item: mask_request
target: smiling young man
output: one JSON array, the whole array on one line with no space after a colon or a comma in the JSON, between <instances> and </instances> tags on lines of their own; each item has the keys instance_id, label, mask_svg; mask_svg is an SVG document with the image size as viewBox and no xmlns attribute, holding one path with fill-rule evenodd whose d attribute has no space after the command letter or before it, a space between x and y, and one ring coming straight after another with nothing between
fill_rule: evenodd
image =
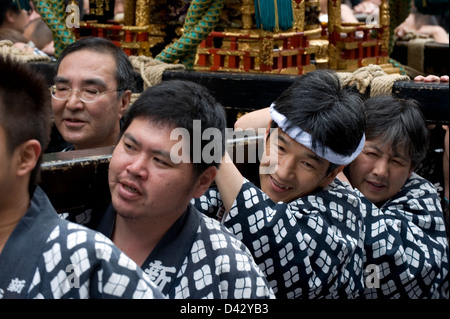
<instances>
[{"instance_id":1,"label":"smiling young man","mask_svg":"<svg viewBox=\"0 0 450 319\"><path fill-rule=\"evenodd\" d=\"M428 142L428 130L419 105L416 101L396 99L390 96L369 98L365 103L367 120L366 140L363 152L346 168L346 175L353 187L357 189L365 196L364 200L368 208L364 220L367 229L365 241L366 265L374 265L378 267L377 279L378 287L370 287L366 289L366 298L448 298L449 249L446 234L443 214L438 194L432 183L416 174L414 170L425 156ZM371 202L377 206L370 210Z\"/></svg>"},{"instance_id":2,"label":"smiling young man","mask_svg":"<svg viewBox=\"0 0 450 319\"><path fill-rule=\"evenodd\" d=\"M276 100L268 110L258 112L256 117L263 117L261 123L267 127L270 120L270 129L267 135L264 155L260 167L260 189L245 179L228 157L224 160L215 180L218 191L212 188L196 201L196 207L207 214L215 214L215 210L222 206L229 212L224 221L225 225L242 240L251 251L257 263L264 272L278 298L355 298L361 296L363 291L363 209L359 197L350 186L335 179L336 175L359 154L364 144L365 117L363 103L358 95L342 89L339 78L334 72L322 70L304 74Z\"/></svg>"},{"instance_id":3,"label":"smiling young man","mask_svg":"<svg viewBox=\"0 0 450 319\"><path fill-rule=\"evenodd\" d=\"M56 128L66 142L71 144L63 150L74 150L112 146L117 143L120 133L120 121L130 102L134 76L132 65L125 53L110 41L102 38L86 38L73 43L64 50L57 62L57 73L54 80L54 85L50 88L52 96L52 106Z\"/></svg>"},{"instance_id":4,"label":"smiling young man","mask_svg":"<svg viewBox=\"0 0 450 319\"><path fill-rule=\"evenodd\" d=\"M272 298L274 293L246 247L219 222L203 215L190 204L191 198L200 196L207 190L214 178L225 148L225 112L204 87L194 83L173 80L161 83L146 90L125 114L122 136L112 155L109 170L109 181L112 203L96 228L109 237L146 272L164 294L170 298L213 298L217 299ZM203 155L211 144L215 144L216 162L204 156L197 157L197 152ZM205 138L213 130L220 133ZM196 130L202 134L196 135Z\"/></svg>"}]
</instances>

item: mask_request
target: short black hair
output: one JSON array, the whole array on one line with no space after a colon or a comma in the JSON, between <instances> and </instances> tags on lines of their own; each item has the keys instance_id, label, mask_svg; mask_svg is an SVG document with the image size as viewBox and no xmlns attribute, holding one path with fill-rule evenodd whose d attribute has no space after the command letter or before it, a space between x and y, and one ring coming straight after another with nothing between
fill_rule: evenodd
<instances>
[{"instance_id":1,"label":"short black hair","mask_svg":"<svg viewBox=\"0 0 450 319\"><path fill-rule=\"evenodd\" d=\"M50 141L51 121L51 107L50 96L45 79L27 64L22 62L15 61L6 56L0 55L0 125L5 129L7 140L7 149L12 154L17 147L28 140L35 139L40 142L42 151L46 149ZM41 155L35 168L32 172L30 180L30 195L39 179L40 164L42 160L42 155Z\"/></svg>"},{"instance_id":2,"label":"short black hair","mask_svg":"<svg viewBox=\"0 0 450 319\"><path fill-rule=\"evenodd\" d=\"M199 174L211 166L219 167L223 155L225 151L225 138L226 116L223 106L216 100L204 86L188 81L176 80L162 81L161 83L146 89L127 111L124 116L124 121L121 131L121 135L124 132L135 118L144 118L156 123L161 123L175 126L177 128L181 128L186 129L190 137L190 158L194 165L194 170ZM194 157L193 138L195 138L194 129L194 120L199 120L201 127L201 152L203 153L205 146L209 144L213 150L219 150L221 154L213 154L214 161L208 163L202 155L200 162L194 161ZM219 141L215 135L209 138L205 138L203 132L211 128L218 129L221 135Z\"/></svg>"},{"instance_id":3,"label":"short black hair","mask_svg":"<svg viewBox=\"0 0 450 319\"><path fill-rule=\"evenodd\" d=\"M328 70L318 70L301 75L275 102L275 110L285 116L289 121L292 127L298 127L307 132L312 136L313 151L319 145L326 146L338 154L348 156L355 152L364 134L366 122L363 102L359 94L342 87L340 79L334 71ZM331 163L329 172L335 169L338 165ZM272 127L277 127L276 123L272 122Z\"/></svg>"}]
</instances>

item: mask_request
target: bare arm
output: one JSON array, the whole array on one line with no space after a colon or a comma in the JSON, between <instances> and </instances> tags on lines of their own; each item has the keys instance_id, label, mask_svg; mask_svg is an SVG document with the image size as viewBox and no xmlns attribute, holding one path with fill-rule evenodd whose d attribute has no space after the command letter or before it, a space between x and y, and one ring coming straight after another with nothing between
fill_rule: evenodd
<instances>
[{"instance_id":1,"label":"bare arm","mask_svg":"<svg viewBox=\"0 0 450 319\"><path fill-rule=\"evenodd\" d=\"M228 212L231 208L242 186L243 180L244 178L235 165L232 161L229 155L226 153L216 175L215 182L216 184L226 210Z\"/></svg>"},{"instance_id":2,"label":"bare arm","mask_svg":"<svg viewBox=\"0 0 450 319\"><path fill-rule=\"evenodd\" d=\"M252 129L256 130L259 128L267 128L270 121L270 113L269 108L265 108L250 112L242 116L235 122L234 127L235 129L240 128L244 130L248 129Z\"/></svg>"}]
</instances>

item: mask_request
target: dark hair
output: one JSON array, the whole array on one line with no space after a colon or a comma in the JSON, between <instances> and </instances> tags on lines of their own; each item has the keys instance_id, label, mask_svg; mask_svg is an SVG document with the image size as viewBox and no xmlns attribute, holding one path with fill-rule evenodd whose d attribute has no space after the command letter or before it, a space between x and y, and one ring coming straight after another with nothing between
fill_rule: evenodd
<instances>
[{"instance_id":1,"label":"dark hair","mask_svg":"<svg viewBox=\"0 0 450 319\"><path fill-rule=\"evenodd\" d=\"M371 140L380 137L386 145L390 144L395 153L399 148L405 151L412 161L413 166L418 165L425 156L427 151L429 134L426 123L420 108L420 104L415 100L411 99L398 99L391 96L380 96L370 98L365 101L366 113L367 118L366 139Z\"/></svg>"},{"instance_id":2,"label":"dark hair","mask_svg":"<svg viewBox=\"0 0 450 319\"><path fill-rule=\"evenodd\" d=\"M71 44L63 50L56 63L56 70L58 70L61 62L67 55L83 50L88 50L100 53L112 55L116 63L116 67L115 76L118 88L118 98L122 95L125 90L129 90L134 91L134 74L133 67L128 57L123 50L118 47L110 40L103 38L91 37L93 38L85 38Z\"/></svg>"},{"instance_id":3,"label":"dark hair","mask_svg":"<svg viewBox=\"0 0 450 319\"><path fill-rule=\"evenodd\" d=\"M17 147L28 140L35 139L40 142L42 150L46 149L50 141L51 119L51 112L50 95L48 91L45 79L26 64L15 61L7 57L0 55L0 122L6 133L8 151L12 154ZM30 195L39 179L40 164L42 160L42 153L36 166L32 172L30 180Z\"/></svg>"},{"instance_id":4,"label":"dark hair","mask_svg":"<svg viewBox=\"0 0 450 319\"><path fill-rule=\"evenodd\" d=\"M326 146L338 154L346 156L350 155L357 149L365 130L365 123L364 104L359 95L341 86L340 79L334 71L326 70L317 70L301 76L275 101L275 109L289 120L292 127L298 127L312 135L313 149L317 149L317 145ZM338 165L331 163L327 173L333 171ZM272 127L277 127L276 123L272 122Z\"/></svg>"},{"instance_id":5,"label":"dark hair","mask_svg":"<svg viewBox=\"0 0 450 319\"><path fill-rule=\"evenodd\" d=\"M190 158L194 165L194 170L199 174L207 168L211 166L219 167L220 162L225 151L225 137L226 117L224 109L209 92L204 86L188 81L173 80L169 81L164 81L159 84L145 90L135 102L129 108L124 116L124 122L120 132L123 133L135 118L144 118L156 123L162 123L172 125L178 128L186 129L189 134L190 140ZM196 136L194 130L194 120L199 120L201 125L201 152L202 154L206 145L213 146L212 150L219 149L221 154L212 154L213 162L206 162L204 156L200 156L200 162L195 160L193 143L198 142L193 140ZM214 136L203 137L203 132L210 128L214 128L219 130L221 134L219 142Z\"/></svg>"}]
</instances>

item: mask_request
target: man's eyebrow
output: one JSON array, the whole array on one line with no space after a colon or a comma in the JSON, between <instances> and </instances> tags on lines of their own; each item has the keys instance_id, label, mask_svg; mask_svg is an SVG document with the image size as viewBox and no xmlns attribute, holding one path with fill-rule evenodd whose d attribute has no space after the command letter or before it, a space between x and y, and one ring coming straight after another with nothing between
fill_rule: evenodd
<instances>
[{"instance_id":1,"label":"man's eyebrow","mask_svg":"<svg viewBox=\"0 0 450 319\"><path fill-rule=\"evenodd\" d=\"M285 144L289 145L289 142L280 134L278 134L278 140L280 140Z\"/></svg>"},{"instance_id":2,"label":"man's eyebrow","mask_svg":"<svg viewBox=\"0 0 450 319\"><path fill-rule=\"evenodd\" d=\"M162 150L152 150L151 152L154 154L159 155L165 158L170 160L171 158L171 157L170 153Z\"/></svg>"},{"instance_id":3,"label":"man's eyebrow","mask_svg":"<svg viewBox=\"0 0 450 319\"><path fill-rule=\"evenodd\" d=\"M153 149L150 152L153 154L159 155L164 157L168 159L171 159L171 156L169 152L163 150ZM143 146L141 144L141 143L136 140L133 135L130 134L125 132L123 135L123 138L126 139L130 140L132 143L139 147Z\"/></svg>"},{"instance_id":4,"label":"man's eyebrow","mask_svg":"<svg viewBox=\"0 0 450 319\"><path fill-rule=\"evenodd\" d=\"M317 155L316 154L306 153L306 156L312 160L313 160L319 164L323 163L323 159Z\"/></svg>"},{"instance_id":5,"label":"man's eyebrow","mask_svg":"<svg viewBox=\"0 0 450 319\"><path fill-rule=\"evenodd\" d=\"M98 85L103 87L107 87L107 84L103 80L94 78L91 78L87 79L83 79L81 82L82 85ZM54 79L54 82L57 83L62 83L69 84L70 82L70 80L64 77L58 76L57 75Z\"/></svg>"},{"instance_id":6,"label":"man's eyebrow","mask_svg":"<svg viewBox=\"0 0 450 319\"><path fill-rule=\"evenodd\" d=\"M402 154L401 154L396 151L391 154L393 158L394 157L399 158L405 161L409 161L409 159ZM371 148L375 150L380 153L383 153L383 151L378 147L374 145L368 145L363 148Z\"/></svg>"},{"instance_id":7,"label":"man's eyebrow","mask_svg":"<svg viewBox=\"0 0 450 319\"><path fill-rule=\"evenodd\" d=\"M141 145L134 137L134 136L126 132L123 134L123 138L125 139L129 139L132 143L138 145L136 146L141 146Z\"/></svg>"},{"instance_id":8,"label":"man's eyebrow","mask_svg":"<svg viewBox=\"0 0 450 319\"><path fill-rule=\"evenodd\" d=\"M107 87L107 83L100 79L90 78L92 79L85 79L81 81L82 85L97 85L105 87Z\"/></svg>"},{"instance_id":9,"label":"man's eyebrow","mask_svg":"<svg viewBox=\"0 0 450 319\"><path fill-rule=\"evenodd\" d=\"M310 150L312 152L307 152L306 155L309 158L313 160L319 164L323 163L323 159L314 153L314 151ZM283 137L282 135L278 134L278 139L280 140L287 145L289 145L290 144L288 140Z\"/></svg>"},{"instance_id":10,"label":"man's eyebrow","mask_svg":"<svg viewBox=\"0 0 450 319\"><path fill-rule=\"evenodd\" d=\"M365 148L370 148L375 150L381 153L382 151L380 148L375 145L368 144L363 147Z\"/></svg>"},{"instance_id":11,"label":"man's eyebrow","mask_svg":"<svg viewBox=\"0 0 450 319\"><path fill-rule=\"evenodd\" d=\"M54 82L57 83L70 83L69 79L59 76L57 76L54 78Z\"/></svg>"},{"instance_id":12,"label":"man's eyebrow","mask_svg":"<svg viewBox=\"0 0 450 319\"><path fill-rule=\"evenodd\" d=\"M404 155L397 152L394 152L393 157L398 158L404 161L409 161L409 159L404 156Z\"/></svg>"}]
</instances>

